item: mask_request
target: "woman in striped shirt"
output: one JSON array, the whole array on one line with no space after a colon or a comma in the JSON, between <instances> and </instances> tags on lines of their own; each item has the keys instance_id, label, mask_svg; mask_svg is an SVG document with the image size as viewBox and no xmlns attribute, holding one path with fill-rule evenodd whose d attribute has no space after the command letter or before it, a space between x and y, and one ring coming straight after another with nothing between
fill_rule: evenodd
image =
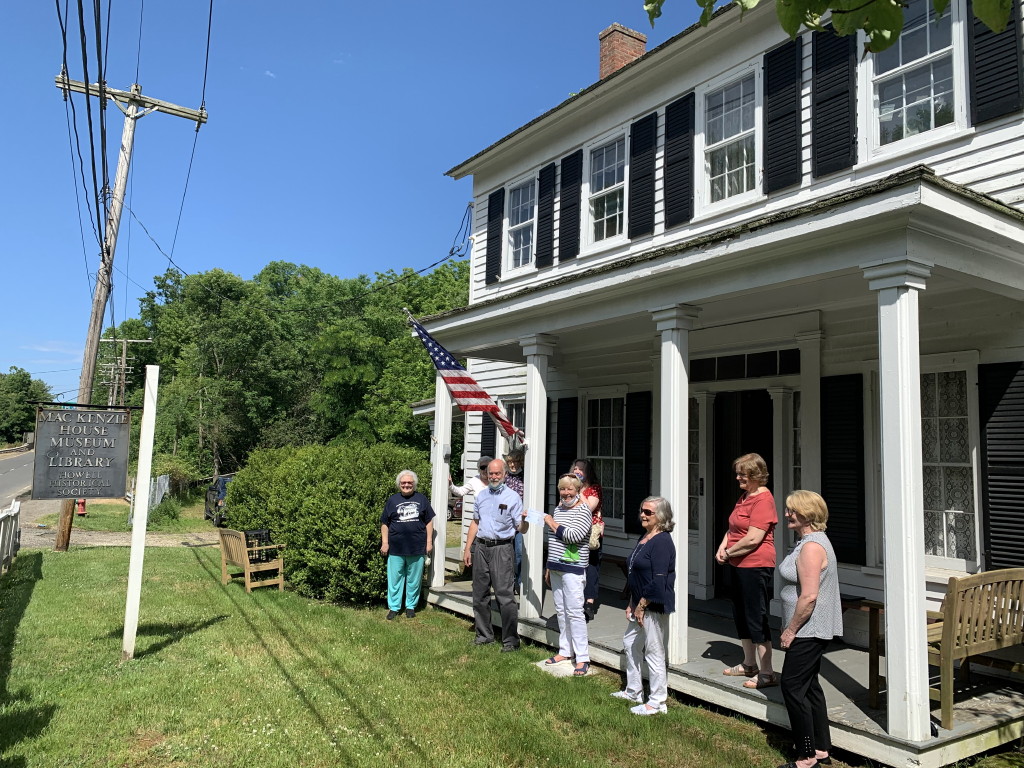
<instances>
[{"instance_id":1,"label":"woman in striped shirt","mask_svg":"<svg viewBox=\"0 0 1024 768\"><path fill-rule=\"evenodd\" d=\"M580 495L582 483L575 475L567 474L560 477L557 485L560 502L552 514L545 515L544 521L547 533L548 557L545 577L551 588L559 627L559 652L545 662L549 665L558 664L575 657L574 676L584 676L588 673L590 665L587 629L583 608L587 566L589 561L589 541L592 513Z\"/></svg>"}]
</instances>

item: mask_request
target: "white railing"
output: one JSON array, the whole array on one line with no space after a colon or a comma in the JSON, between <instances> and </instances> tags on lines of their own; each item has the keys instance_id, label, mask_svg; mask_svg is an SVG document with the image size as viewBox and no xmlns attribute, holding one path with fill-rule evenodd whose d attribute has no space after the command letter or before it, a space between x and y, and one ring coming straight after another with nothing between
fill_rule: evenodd
<instances>
[{"instance_id":1,"label":"white railing","mask_svg":"<svg viewBox=\"0 0 1024 768\"><path fill-rule=\"evenodd\" d=\"M0 574L6 572L11 566L20 546L20 501L13 501L10 507L0 513Z\"/></svg>"}]
</instances>

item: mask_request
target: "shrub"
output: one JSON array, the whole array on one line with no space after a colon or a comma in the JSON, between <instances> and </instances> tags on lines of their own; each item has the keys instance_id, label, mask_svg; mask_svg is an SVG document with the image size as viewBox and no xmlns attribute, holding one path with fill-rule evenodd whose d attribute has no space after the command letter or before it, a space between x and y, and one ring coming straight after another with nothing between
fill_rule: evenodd
<instances>
[{"instance_id":1,"label":"shrub","mask_svg":"<svg viewBox=\"0 0 1024 768\"><path fill-rule=\"evenodd\" d=\"M175 520L179 519L182 508L181 503L174 497L168 495L155 507L148 512L147 527L148 528L168 520Z\"/></svg>"},{"instance_id":2,"label":"shrub","mask_svg":"<svg viewBox=\"0 0 1024 768\"><path fill-rule=\"evenodd\" d=\"M382 601L386 594L386 567L380 552L380 515L386 500L395 491L394 478L401 469L412 469L422 478L419 490L429 496L429 466L426 452L386 443L370 445L349 442L334 445L259 450L250 454L248 462L228 487L227 506L231 526L240 529L268 528L275 542L285 544L286 579L302 595L333 601L366 604Z\"/></svg>"}]
</instances>

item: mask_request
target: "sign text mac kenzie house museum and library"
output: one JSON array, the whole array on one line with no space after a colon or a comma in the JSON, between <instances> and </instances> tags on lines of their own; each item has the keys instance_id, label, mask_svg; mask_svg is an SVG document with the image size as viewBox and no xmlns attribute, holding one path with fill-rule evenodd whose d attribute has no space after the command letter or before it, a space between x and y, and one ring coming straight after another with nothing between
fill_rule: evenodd
<instances>
[{"instance_id":1,"label":"sign text mac kenzie house museum and library","mask_svg":"<svg viewBox=\"0 0 1024 768\"><path fill-rule=\"evenodd\" d=\"M131 422L130 411L102 411L55 409L38 409L36 424L36 454L32 498L41 499L103 497L118 497L125 493L128 462L128 450Z\"/></svg>"}]
</instances>

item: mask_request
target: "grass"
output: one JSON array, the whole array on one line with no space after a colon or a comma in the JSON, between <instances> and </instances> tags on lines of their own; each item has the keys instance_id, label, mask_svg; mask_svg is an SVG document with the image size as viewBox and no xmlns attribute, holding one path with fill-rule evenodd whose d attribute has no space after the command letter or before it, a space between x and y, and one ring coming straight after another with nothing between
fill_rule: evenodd
<instances>
[{"instance_id":1,"label":"grass","mask_svg":"<svg viewBox=\"0 0 1024 768\"><path fill-rule=\"evenodd\" d=\"M86 507L88 515L84 516L75 516L73 527L79 530L90 531L123 532L131 531L128 522L129 504L119 498L101 501L88 501ZM178 519L150 520L146 530L155 532L186 533L213 530L212 524L204 519L204 507L202 501L183 507ZM59 515L51 514L40 518L39 523L53 527L57 525Z\"/></svg>"},{"instance_id":2,"label":"grass","mask_svg":"<svg viewBox=\"0 0 1024 768\"><path fill-rule=\"evenodd\" d=\"M307 600L289 592L261 590L247 596L239 583L220 586L217 548L148 548L135 660L119 662L129 551L125 548L86 548L64 553L24 550L0 582L0 765L13 768L89 767L160 768L219 766L301 767L422 766L605 766L699 768L775 766L789 758L776 749L787 736L739 718L672 702L667 716L637 718L608 694L621 686L617 675L603 673L581 680L552 678L531 665L551 652L534 646L513 654L500 654L496 646L474 647L466 620L428 608L412 620L384 621L382 609L344 607ZM984 768L1005 768L1016 763L986 763Z\"/></svg>"}]
</instances>

